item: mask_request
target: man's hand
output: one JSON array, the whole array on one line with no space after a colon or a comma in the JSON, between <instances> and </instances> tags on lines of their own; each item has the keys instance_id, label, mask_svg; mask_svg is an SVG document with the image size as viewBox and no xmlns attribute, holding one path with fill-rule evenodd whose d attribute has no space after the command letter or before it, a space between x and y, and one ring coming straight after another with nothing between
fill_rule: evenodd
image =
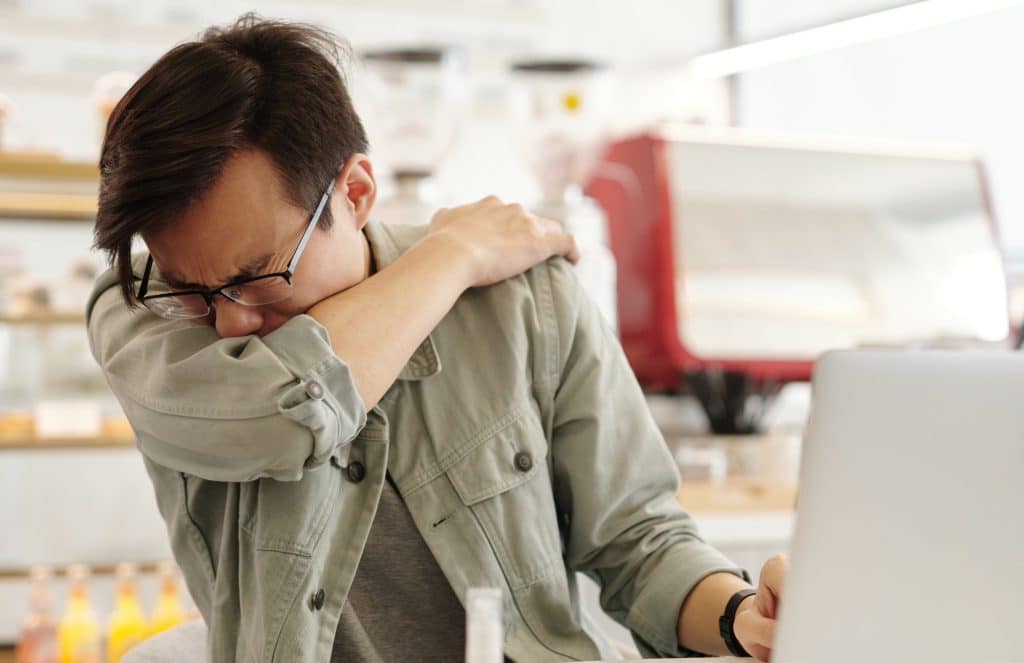
<instances>
[{"instance_id":1,"label":"man's hand","mask_svg":"<svg viewBox=\"0 0 1024 663\"><path fill-rule=\"evenodd\" d=\"M579 257L574 238L555 221L534 216L517 204L506 204L496 197L490 196L472 204L439 210L432 219L428 239L444 241L451 250L450 256L463 256L467 258L469 287L490 285L519 274L549 257L561 255L575 263Z\"/></svg>"},{"instance_id":2,"label":"man's hand","mask_svg":"<svg viewBox=\"0 0 1024 663\"><path fill-rule=\"evenodd\" d=\"M774 647L776 622L780 600L788 567L788 558L783 555L776 555L767 561L761 571L758 593L748 598L741 603L735 618L733 630L735 635L747 652L760 661L768 661Z\"/></svg>"}]
</instances>

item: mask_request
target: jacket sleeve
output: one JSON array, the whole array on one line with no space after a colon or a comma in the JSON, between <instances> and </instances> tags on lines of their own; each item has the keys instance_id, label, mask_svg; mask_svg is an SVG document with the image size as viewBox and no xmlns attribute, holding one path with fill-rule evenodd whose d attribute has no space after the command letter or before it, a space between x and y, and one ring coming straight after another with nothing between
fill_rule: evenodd
<instances>
[{"instance_id":1,"label":"jacket sleeve","mask_svg":"<svg viewBox=\"0 0 1024 663\"><path fill-rule=\"evenodd\" d=\"M552 300L558 332L558 373L553 377L554 401L551 451L556 501L560 512L568 515L566 560L572 569L587 573L599 583L604 611L628 628L644 654L679 658L690 653L678 646L677 627L681 607L689 592L707 575L724 571L746 578L746 574L700 538L695 522L677 503L679 481L677 469L617 339L597 309L582 290L565 261L551 261L550 266Z\"/></svg>"},{"instance_id":2,"label":"jacket sleeve","mask_svg":"<svg viewBox=\"0 0 1024 663\"><path fill-rule=\"evenodd\" d=\"M161 319L143 308L129 310L122 298L114 272L106 271L97 281L87 307L86 318L91 350L134 430L140 450L158 465L213 481L248 481L267 476L279 480L300 480L304 469L321 464L358 434L367 419L364 407L346 364L333 353L327 330L307 315L297 316L269 335L221 339L209 325Z\"/></svg>"}]
</instances>

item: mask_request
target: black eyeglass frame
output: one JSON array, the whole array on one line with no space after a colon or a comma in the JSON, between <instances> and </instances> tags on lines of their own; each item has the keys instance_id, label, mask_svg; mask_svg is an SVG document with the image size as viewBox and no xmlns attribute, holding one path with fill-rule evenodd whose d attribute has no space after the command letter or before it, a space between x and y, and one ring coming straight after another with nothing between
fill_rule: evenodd
<instances>
[{"instance_id":1,"label":"black eyeglass frame","mask_svg":"<svg viewBox=\"0 0 1024 663\"><path fill-rule=\"evenodd\" d=\"M332 179L323 194L305 229L298 245L289 261L285 271L255 276L237 280L214 289L197 289L176 291L154 295L147 295L149 280L153 264L153 256L149 255L136 298L145 305L147 301L187 295L201 295L207 304L207 312L193 317L198 318L208 314L213 306L213 297L218 294L234 302L248 306L259 306L277 302L266 302L262 304L247 304L239 301L227 294L223 290L241 285L271 278L283 277L289 286L293 285L291 279L307 244L333 192L336 180Z\"/></svg>"}]
</instances>

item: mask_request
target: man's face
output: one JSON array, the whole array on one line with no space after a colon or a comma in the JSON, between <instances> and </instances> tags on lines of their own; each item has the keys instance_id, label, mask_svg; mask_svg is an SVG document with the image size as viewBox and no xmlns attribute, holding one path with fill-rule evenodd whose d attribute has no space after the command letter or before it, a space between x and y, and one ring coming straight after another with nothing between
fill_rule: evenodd
<instances>
[{"instance_id":1,"label":"man's face","mask_svg":"<svg viewBox=\"0 0 1024 663\"><path fill-rule=\"evenodd\" d=\"M216 288L243 277L285 271L313 211L301 209L291 203L271 160L260 150L245 150L231 156L214 186L176 221L154 233L143 236L164 279L173 289ZM292 317L308 310L312 305L365 279L369 272L369 249L362 231L374 197L372 171L364 156L356 155L344 166L329 204L334 220L331 230L314 229L292 278L293 292L287 300L264 306L245 306L216 295L209 321L221 337L268 334Z\"/></svg>"}]
</instances>

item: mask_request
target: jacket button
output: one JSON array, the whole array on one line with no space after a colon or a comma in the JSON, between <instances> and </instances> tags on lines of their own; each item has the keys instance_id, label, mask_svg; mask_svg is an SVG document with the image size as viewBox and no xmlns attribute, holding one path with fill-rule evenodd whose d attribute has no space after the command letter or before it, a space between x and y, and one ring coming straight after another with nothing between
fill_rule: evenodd
<instances>
[{"instance_id":1,"label":"jacket button","mask_svg":"<svg viewBox=\"0 0 1024 663\"><path fill-rule=\"evenodd\" d=\"M319 588L311 597L310 601L311 607L314 611L318 611L322 609L325 601L325 592L323 588Z\"/></svg>"},{"instance_id":2,"label":"jacket button","mask_svg":"<svg viewBox=\"0 0 1024 663\"><path fill-rule=\"evenodd\" d=\"M324 396L324 389L320 382L313 380L307 382L305 390L307 395L314 400L321 400Z\"/></svg>"},{"instance_id":3,"label":"jacket button","mask_svg":"<svg viewBox=\"0 0 1024 663\"><path fill-rule=\"evenodd\" d=\"M527 452L521 451L515 454L514 461L515 467L522 472L528 472L533 466L533 461L532 456Z\"/></svg>"},{"instance_id":4,"label":"jacket button","mask_svg":"<svg viewBox=\"0 0 1024 663\"><path fill-rule=\"evenodd\" d=\"M355 483L359 483L365 478L366 472L365 466L360 461L351 461L346 470L349 480Z\"/></svg>"}]
</instances>

